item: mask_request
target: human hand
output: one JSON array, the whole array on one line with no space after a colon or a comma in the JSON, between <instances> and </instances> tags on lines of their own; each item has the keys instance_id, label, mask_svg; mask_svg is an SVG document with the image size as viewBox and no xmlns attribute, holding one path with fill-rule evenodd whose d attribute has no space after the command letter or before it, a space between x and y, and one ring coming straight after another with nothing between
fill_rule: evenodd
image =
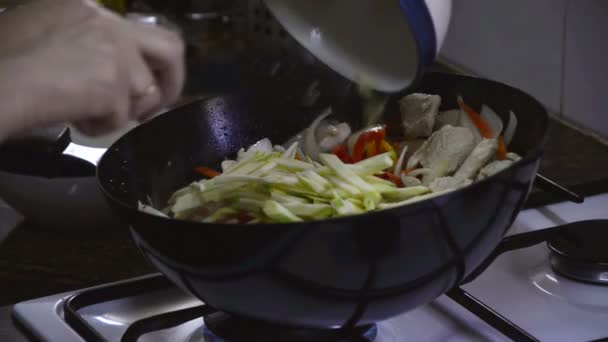
<instances>
[{"instance_id":1,"label":"human hand","mask_svg":"<svg viewBox=\"0 0 608 342\"><path fill-rule=\"evenodd\" d=\"M57 123L71 122L85 133L92 135L107 133L121 126L130 120L140 120L177 100L183 86L184 79L183 42L177 34L158 27L126 21L101 7L91 0L35 0L23 6L0 15L0 103L4 106L0 116L0 138L27 130Z\"/></svg>"}]
</instances>

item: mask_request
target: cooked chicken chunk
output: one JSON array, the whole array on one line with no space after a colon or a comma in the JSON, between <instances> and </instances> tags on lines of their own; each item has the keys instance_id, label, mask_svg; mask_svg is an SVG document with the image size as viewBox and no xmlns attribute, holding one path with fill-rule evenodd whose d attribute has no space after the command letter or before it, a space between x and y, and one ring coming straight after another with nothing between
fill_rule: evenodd
<instances>
[{"instance_id":1,"label":"cooked chicken chunk","mask_svg":"<svg viewBox=\"0 0 608 342\"><path fill-rule=\"evenodd\" d=\"M481 180L491 176L507 168L514 163L510 160L496 160L483 167L479 172L478 177L477 175L477 180Z\"/></svg>"},{"instance_id":2,"label":"cooked chicken chunk","mask_svg":"<svg viewBox=\"0 0 608 342\"><path fill-rule=\"evenodd\" d=\"M461 179L454 177L440 177L435 179L430 183L429 188L434 192L439 192L449 190L453 190L473 184L471 179Z\"/></svg>"},{"instance_id":3,"label":"cooked chicken chunk","mask_svg":"<svg viewBox=\"0 0 608 342\"><path fill-rule=\"evenodd\" d=\"M407 168L409 169L415 167L420 164L425 168L432 169L435 177L439 177L444 176L456 170L469 155L475 146L473 135L468 128L448 126L448 125L433 134L423 145L408 161Z\"/></svg>"},{"instance_id":4,"label":"cooked chicken chunk","mask_svg":"<svg viewBox=\"0 0 608 342\"><path fill-rule=\"evenodd\" d=\"M507 159L512 160L510 161L516 162L522 159L518 154L512 152L508 152L510 153L507 153Z\"/></svg>"},{"instance_id":5,"label":"cooked chicken chunk","mask_svg":"<svg viewBox=\"0 0 608 342\"><path fill-rule=\"evenodd\" d=\"M403 97L399 102L402 121L404 128L405 137L408 138L427 137L431 135L433 130L441 101L441 97L437 95L432 95L417 93L416 93Z\"/></svg>"},{"instance_id":6,"label":"cooked chicken chunk","mask_svg":"<svg viewBox=\"0 0 608 342\"><path fill-rule=\"evenodd\" d=\"M428 186L438 175L435 172L435 171L429 168L420 168L413 171L408 174L409 177L420 177L422 185Z\"/></svg>"},{"instance_id":7,"label":"cooked chicken chunk","mask_svg":"<svg viewBox=\"0 0 608 342\"><path fill-rule=\"evenodd\" d=\"M461 179L469 179L474 178L478 171L494 158L498 149L498 139L483 139L473 150L455 174L454 177Z\"/></svg>"},{"instance_id":8,"label":"cooked chicken chunk","mask_svg":"<svg viewBox=\"0 0 608 342\"><path fill-rule=\"evenodd\" d=\"M453 109L455 110L450 110L442 112L437 116L436 120L435 129L439 129L447 125L456 126L461 126L461 114L462 116L461 110L457 109Z\"/></svg>"}]
</instances>

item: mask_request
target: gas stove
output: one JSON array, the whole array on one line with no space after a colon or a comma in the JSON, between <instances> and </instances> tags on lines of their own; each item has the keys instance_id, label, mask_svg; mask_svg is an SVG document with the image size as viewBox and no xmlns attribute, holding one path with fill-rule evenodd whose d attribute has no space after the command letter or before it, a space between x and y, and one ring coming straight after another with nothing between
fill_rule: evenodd
<instances>
[{"instance_id":1,"label":"gas stove","mask_svg":"<svg viewBox=\"0 0 608 342\"><path fill-rule=\"evenodd\" d=\"M489 266L471 281L438 298L432 303L375 325L360 329L354 341L412 341L527 341L591 341L608 337L608 263L601 248L608 221L588 221L608 218L608 193L587 198L583 204L564 202L522 211ZM279 332L267 331L259 327L253 328L245 322L226 325L220 313L174 287L161 275L153 275L32 300L14 305L14 316L24 330L35 338L52 341L230 341L225 335L237 335L245 341L274 341ZM587 220L585 224L568 227L569 223Z\"/></svg>"}]
</instances>

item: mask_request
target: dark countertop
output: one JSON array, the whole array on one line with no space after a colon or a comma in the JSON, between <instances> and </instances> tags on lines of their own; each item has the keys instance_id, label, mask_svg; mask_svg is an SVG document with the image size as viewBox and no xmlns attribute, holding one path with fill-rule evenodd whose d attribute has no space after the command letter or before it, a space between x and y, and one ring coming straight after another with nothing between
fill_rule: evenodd
<instances>
[{"instance_id":1,"label":"dark countertop","mask_svg":"<svg viewBox=\"0 0 608 342\"><path fill-rule=\"evenodd\" d=\"M24 334L22 334L20 330L18 330L12 322L11 316L12 308L11 306L7 306L3 307L0 307L0 341L7 342L24 342L29 341Z\"/></svg>"},{"instance_id":2,"label":"dark countertop","mask_svg":"<svg viewBox=\"0 0 608 342\"><path fill-rule=\"evenodd\" d=\"M13 231L0 246L0 305L7 305L29 299L155 272L155 269L146 262L131 242L128 232L110 228L106 231L91 231L53 232L29 225L26 221ZM587 195L604 192L608 192L608 147L560 123L553 121L540 173L558 182L575 189ZM0 307L0 341L24 340L19 338L10 319L10 307ZM542 198L544 194L540 193L536 198Z\"/></svg>"}]
</instances>

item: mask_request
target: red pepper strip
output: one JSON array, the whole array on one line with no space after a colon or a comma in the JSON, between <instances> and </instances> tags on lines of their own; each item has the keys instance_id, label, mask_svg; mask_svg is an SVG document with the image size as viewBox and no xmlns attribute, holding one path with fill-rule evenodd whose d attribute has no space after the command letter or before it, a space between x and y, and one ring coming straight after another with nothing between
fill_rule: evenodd
<instances>
[{"instance_id":1,"label":"red pepper strip","mask_svg":"<svg viewBox=\"0 0 608 342\"><path fill-rule=\"evenodd\" d=\"M373 132L364 132L366 133L362 133L355 144L353 151L353 161L356 162L363 160L364 156L365 148L366 144L373 138Z\"/></svg>"},{"instance_id":2,"label":"red pepper strip","mask_svg":"<svg viewBox=\"0 0 608 342\"><path fill-rule=\"evenodd\" d=\"M479 113L478 113L469 106L460 98L458 98L458 103L460 108L465 111L476 126L479 130L481 134L484 138L493 138L493 133L491 127L485 122Z\"/></svg>"},{"instance_id":3,"label":"red pepper strip","mask_svg":"<svg viewBox=\"0 0 608 342\"><path fill-rule=\"evenodd\" d=\"M377 154L379 149L375 141L370 139L372 141L368 142L368 143L366 147L366 158L368 158L376 155Z\"/></svg>"},{"instance_id":4,"label":"red pepper strip","mask_svg":"<svg viewBox=\"0 0 608 342\"><path fill-rule=\"evenodd\" d=\"M374 133L375 137L375 140L374 138L376 148L375 155L378 154L382 153L383 141L385 141L386 135L386 128ZM387 152L389 151L384 151Z\"/></svg>"},{"instance_id":5,"label":"red pepper strip","mask_svg":"<svg viewBox=\"0 0 608 342\"><path fill-rule=\"evenodd\" d=\"M300 152L296 152L295 157L296 160L303 161L303 160L302 156L298 153Z\"/></svg>"},{"instance_id":6,"label":"red pepper strip","mask_svg":"<svg viewBox=\"0 0 608 342\"><path fill-rule=\"evenodd\" d=\"M353 160L349 154L347 148L344 144L343 144L336 147L333 152L342 162L349 164L353 164Z\"/></svg>"},{"instance_id":7,"label":"red pepper strip","mask_svg":"<svg viewBox=\"0 0 608 342\"><path fill-rule=\"evenodd\" d=\"M498 140L499 146L497 154L497 158L500 160L506 160L507 158L507 153L508 153L506 145L502 136L500 136Z\"/></svg>"},{"instance_id":8,"label":"red pepper strip","mask_svg":"<svg viewBox=\"0 0 608 342\"><path fill-rule=\"evenodd\" d=\"M221 173L217 171L207 167L198 167L194 170L198 173L208 178L213 178L217 176L221 175Z\"/></svg>"},{"instance_id":9,"label":"red pepper strip","mask_svg":"<svg viewBox=\"0 0 608 342\"><path fill-rule=\"evenodd\" d=\"M386 175L389 179L391 181L397 185L399 187L403 187L403 184L400 178L396 175L390 172L385 172Z\"/></svg>"}]
</instances>

